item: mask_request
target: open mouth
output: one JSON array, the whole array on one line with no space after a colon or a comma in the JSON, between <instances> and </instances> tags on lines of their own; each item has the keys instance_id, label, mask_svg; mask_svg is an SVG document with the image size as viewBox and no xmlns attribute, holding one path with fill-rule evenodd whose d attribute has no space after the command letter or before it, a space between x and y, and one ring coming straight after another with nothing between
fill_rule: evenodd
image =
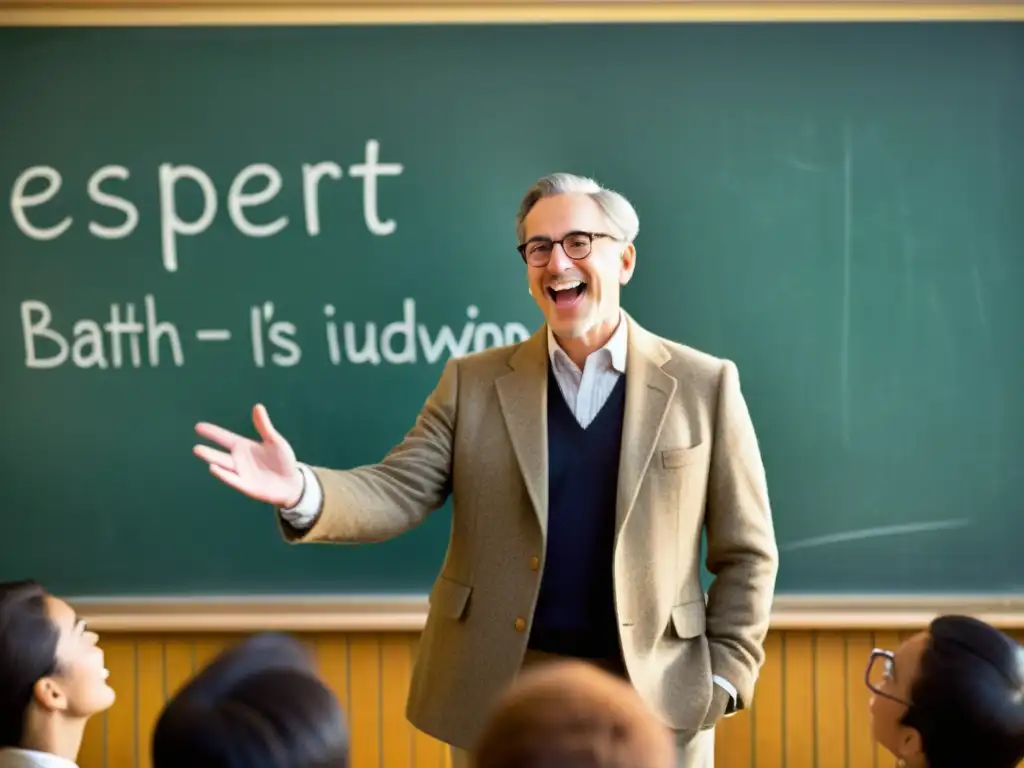
<instances>
[{"instance_id":1,"label":"open mouth","mask_svg":"<svg viewBox=\"0 0 1024 768\"><path fill-rule=\"evenodd\" d=\"M577 280L571 282L548 286L546 290L553 302L559 307L570 306L578 302L585 295L587 288L587 283Z\"/></svg>"}]
</instances>

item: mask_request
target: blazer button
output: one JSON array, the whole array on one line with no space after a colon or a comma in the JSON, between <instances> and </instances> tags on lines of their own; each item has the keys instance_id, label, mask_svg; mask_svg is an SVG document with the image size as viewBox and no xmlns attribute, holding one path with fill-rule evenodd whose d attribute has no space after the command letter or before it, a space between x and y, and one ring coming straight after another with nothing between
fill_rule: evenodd
<instances>
[{"instance_id":1,"label":"blazer button","mask_svg":"<svg viewBox=\"0 0 1024 768\"><path fill-rule=\"evenodd\" d=\"M526 627L526 623L525 619L521 617L517 617L515 621L515 629L519 632L523 632Z\"/></svg>"},{"instance_id":2,"label":"blazer button","mask_svg":"<svg viewBox=\"0 0 1024 768\"><path fill-rule=\"evenodd\" d=\"M538 557L534 556L530 558L529 565L531 570L535 571L539 570L540 562Z\"/></svg>"}]
</instances>

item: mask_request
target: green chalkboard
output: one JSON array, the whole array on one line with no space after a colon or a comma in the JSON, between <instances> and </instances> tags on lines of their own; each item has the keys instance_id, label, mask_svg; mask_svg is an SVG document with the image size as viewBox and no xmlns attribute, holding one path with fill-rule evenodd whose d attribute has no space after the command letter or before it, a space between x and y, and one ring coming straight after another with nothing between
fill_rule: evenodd
<instances>
[{"instance_id":1,"label":"green chalkboard","mask_svg":"<svg viewBox=\"0 0 1024 768\"><path fill-rule=\"evenodd\" d=\"M0 578L35 575L60 592L79 595L425 592L440 567L447 540L448 508L395 542L361 547L288 547L281 541L270 510L220 486L190 452L198 419L247 430L251 404L262 401L306 461L344 467L376 460L406 432L450 354L521 339L539 324L514 247L513 218L520 196L537 177L558 169L591 175L631 197L642 216L637 275L625 294L626 307L651 330L736 361L763 446L782 554L779 592L1007 592L1023 590L1024 397L1024 24L781 25L491 26L352 28L0 29L0 176L8 206L0 220L0 467L4 507Z\"/></svg>"}]
</instances>

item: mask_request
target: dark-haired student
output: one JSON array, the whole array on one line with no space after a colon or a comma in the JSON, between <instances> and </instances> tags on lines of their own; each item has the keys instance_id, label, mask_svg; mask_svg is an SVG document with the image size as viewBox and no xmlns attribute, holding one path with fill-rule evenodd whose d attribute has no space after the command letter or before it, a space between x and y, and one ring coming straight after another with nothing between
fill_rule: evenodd
<instances>
[{"instance_id":1,"label":"dark-haired student","mask_svg":"<svg viewBox=\"0 0 1024 768\"><path fill-rule=\"evenodd\" d=\"M115 700L115 693L108 684L103 653L97 644L98 636L89 630L66 602L49 594L34 581L0 582L0 768L74 768L86 724L90 717L109 708Z\"/></svg>"},{"instance_id":2,"label":"dark-haired student","mask_svg":"<svg viewBox=\"0 0 1024 768\"><path fill-rule=\"evenodd\" d=\"M927 630L908 639L895 652L877 649L872 652L865 677L873 695L870 704L874 738L898 758L897 765L909 768L1016 768L1024 758L1024 649L1010 637L986 623L970 617L949 615L935 619Z\"/></svg>"},{"instance_id":3,"label":"dark-haired student","mask_svg":"<svg viewBox=\"0 0 1024 768\"><path fill-rule=\"evenodd\" d=\"M223 652L189 682L164 707L155 729L152 747L152 766L159 768L346 768L348 761L348 736L341 708L335 696L319 678L308 655L298 642L285 635L267 633L254 636Z\"/></svg>"}]
</instances>

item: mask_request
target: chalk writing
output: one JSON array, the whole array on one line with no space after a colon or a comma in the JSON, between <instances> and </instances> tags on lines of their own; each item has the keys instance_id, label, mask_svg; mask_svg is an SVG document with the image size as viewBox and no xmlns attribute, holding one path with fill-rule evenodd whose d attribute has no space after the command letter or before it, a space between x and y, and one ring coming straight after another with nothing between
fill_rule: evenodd
<instances>
[{"instance_id":1,"label":"chalk writing","mask_svg":"<svg viewBox=\"0 0 1024 768\"><path fill-rule=\"evenodd\" d=\"M148 294L143 297L141 313L134 302L113 303L106 307L106 319L81 318L69 323L40 298L21 301L20 309L25 367L42 370L66 367L98 370L186 365L186 343L230 343L238 336L247 336L254 366L288 368L298 365L304 357L300 329L270 300L249 306L247 315L236 312L224 327L195 329L182 333L182 325L160 316L155 296ZM480 322L480 309L472 304L464 310L467 320L459 330L444 324L435 330L417 321L415 298L403 299L401 319L383 324L336 319L337 311L332 303L323 307L325 335L306 333L304 343L323 353L332 365L432 364L445 359L525 340L530 335L526 326L518 322ZM248 322L243 334L233 330L242 327L245 318Z\"/></svg>"},{"instance_id":2,"label":"chalk writing","mask_svg":"<svg viewBox=\"0 0 1024 768\"><path fill-rule=\"evenodd\" d=\"M217 189L210 174L194 165L163 162L157 168L161 262L166 272L178 272L181 239L199 236L213 225L219 210ZM11 216L19 231L28 238L38 241L57 240L72 228L75 220L70 214L56 220L42 206L55 200L63 187L62 173L48 165L34 165L21 172L14 180L9 199ZM273 165L257 162L242 168L230 182L226 199L228 218L239 233L252 238L267 238L278 234L290 226L289 216L282 214L268 221L257 221L254 209L272 202L282 190L284 182L281 172ZM128 238L140 225L140 213L135 203L116 192L116 185L131 178L131 170L121 165L112 164L100 167L89 176L86 186L88 198L101 208L104 221L90 220L86 227L93 237L110 240ZM376 236L389 236L397 230L395 218L381 218L380 179L402 175L404 164L380 161L380 142L372 139L365 142L363 161L348 166L348 177L358 180L362 187L362 215L367 230ZM343 167L332 161L301 164L302 205L306 232L311 238L321 235L320 192L323 180L341 180L344 175ZM198 213L186 216L180 203L181 197L196 194L201 200Z\"/></svg>"}]
</instances>

